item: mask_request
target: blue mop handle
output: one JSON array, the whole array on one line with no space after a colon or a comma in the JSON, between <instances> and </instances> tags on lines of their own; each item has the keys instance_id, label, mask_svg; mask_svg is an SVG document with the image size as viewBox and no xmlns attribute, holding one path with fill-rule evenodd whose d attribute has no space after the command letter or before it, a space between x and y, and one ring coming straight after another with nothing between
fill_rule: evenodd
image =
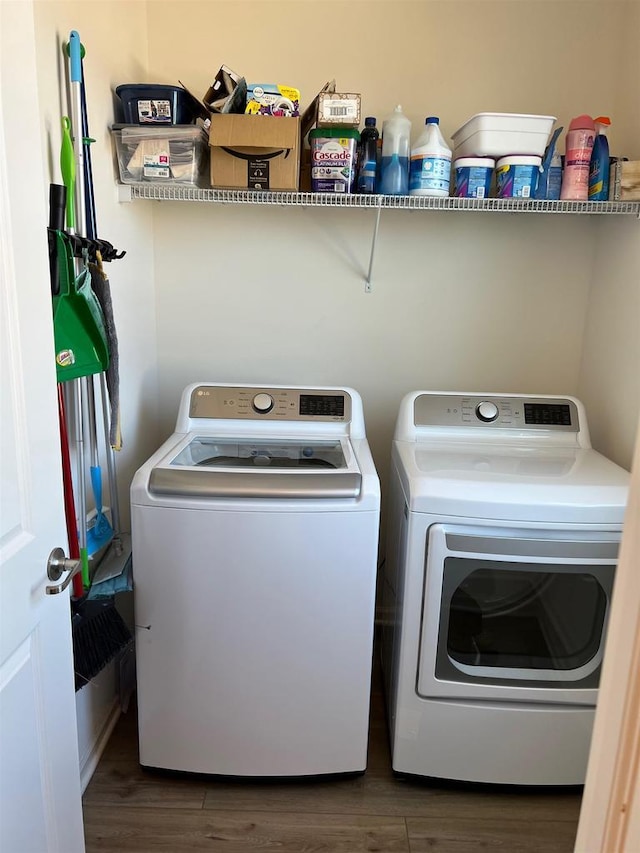
<instances>
[{"instance_id":1,"label":"blue mop handle","mask_svg":"<svg viewBox=\"0 0 640 853\"><path fill-rule=\"evenodd\" d=\"M96 506L97 515L102 515L102 485L101 468L97 466L91 466L90 471L90 475L93 493Z\"/></svg>"},{"instance_id":2,"label":"blue mop handle","mask_svg":"<svg viewBox=\"0 0 640 853\"><path fill-rule=\"evenodd\" d=\"M70 32L69 45L70 67L70 81L73 83L81 83L82 79L81 52L81 45L79 33L74 30Z\"/></svg>"}]
</instances>

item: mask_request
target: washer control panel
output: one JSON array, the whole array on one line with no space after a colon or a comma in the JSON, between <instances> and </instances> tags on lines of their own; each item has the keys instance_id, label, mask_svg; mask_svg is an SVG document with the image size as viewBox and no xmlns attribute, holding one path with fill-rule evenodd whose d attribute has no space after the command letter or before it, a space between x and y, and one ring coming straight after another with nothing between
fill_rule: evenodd
<instances>
[{"instance_id":1,"label":"washer control panel","mask_svg":"<svg viewBox=\"0 0 640 853\"><path fill-rule=\"evenodd\" d=\"M515 396L428 394L422 394L415 398L414 411L414 426L483 427L497 429L555 430L579 432L578 411L573 401L560 398L528 398Z\"/></svg>"},{"instance_id":2,"label":"washer control panel","mask_svg":"<svg viewBox=\"0 0 640 853\"><path fill-rule=\"evenodd\" d=\"M343 390L324 390L257 387L231 387L202 385L195 388L190 397L189 418L216 419L234 419L351 422L351 396Z\"/></svg>"}]
</instances>

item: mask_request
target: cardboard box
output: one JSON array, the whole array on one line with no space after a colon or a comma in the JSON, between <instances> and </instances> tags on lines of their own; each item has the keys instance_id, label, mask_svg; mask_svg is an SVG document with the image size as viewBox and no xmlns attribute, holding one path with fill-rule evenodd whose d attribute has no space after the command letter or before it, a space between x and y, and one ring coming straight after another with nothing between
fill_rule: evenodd
<instances>
[{"instance_id":1,"label":"cardboard box","mask_svg":"<svg viewBox=\"0 0 640 853\"><path fill-rule=\"evenodd\" d=\"M212 84L203 97L203 101L208 110L213 113L244 113L247 87L245 79L225 65L222 64Z\"/></svg>"},{"instance_id":2,"label":"cardboard box","mask_svg":"<svg viewBox=\"0 0 640 853\"><path fill-rule=\"evenodd\" d=\"M353 93L321 92L318 99L318 106L317 123L318 127L329 126L342 126L359 127L361 112L361 95Z\"/></svg>"},{"instance_id":3,"label":"cardboard box","mask_svg":"<svg viewBox=\"0 0 640 853\"><path fill-rule=\"evenodd\" d=\"M609 199L617 201L640 201L640 161L617 161L611 166L610 173L610 182Z\"/></svg>"},{"instance_id":4,"label":"cardboard box","mask_svg":"<svg viewBox=\"0 0 640 853\"><path fill-rule=\"evenodd\" d=\"M218 188L234 188L258 190L297 190L299 181L301 138L301 119L297 117L273 117L261 115L212 114L209 138L211 186Z\"/></svg>"}]
</instances>

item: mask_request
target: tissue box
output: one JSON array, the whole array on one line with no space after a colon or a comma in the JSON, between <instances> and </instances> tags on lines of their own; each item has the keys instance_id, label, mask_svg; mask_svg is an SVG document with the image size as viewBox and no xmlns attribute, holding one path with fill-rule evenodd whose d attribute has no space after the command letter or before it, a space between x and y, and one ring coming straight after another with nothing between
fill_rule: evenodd
<instances>
[{"instance_id":1,"label":"tissue box","mask_svg":"<svg viewBox=\"0 0 640 853\"><path fill-rule=\"evenodd\" d=\"M221 188L236 188L258 190L298 190L301 138L301 119L297 117L284 118L264 115L213 114L211 118L211 124L209 137L211 186Z\"/></svg>"}]
</instances>

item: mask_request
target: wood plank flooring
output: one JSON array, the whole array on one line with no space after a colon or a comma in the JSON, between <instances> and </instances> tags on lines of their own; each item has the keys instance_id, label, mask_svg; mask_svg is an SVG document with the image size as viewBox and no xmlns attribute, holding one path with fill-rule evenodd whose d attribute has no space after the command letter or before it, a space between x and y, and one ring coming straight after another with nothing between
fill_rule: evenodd
<instances>
[{"instance_id":1,"label":"wood plank flooring","mask_svg":"<svg viewBox=\"0 0 640 853\"><path fill-rule=\"evenodd\" d=\"M382 853L471 853L488 850L510 853L572 853L580 805L580 793L569 791L492 790L395 779L391 770L379 668L375 670L373 687L368 772L354 779L324 782L276 783L222 782L199 777L175 777L140 770L138 763L135 708L121 718L84 796L84 816L87 853L163 853L183 853L206 850L218 853L352 853L375 851Z\"/></svg>"}]
</instances>

